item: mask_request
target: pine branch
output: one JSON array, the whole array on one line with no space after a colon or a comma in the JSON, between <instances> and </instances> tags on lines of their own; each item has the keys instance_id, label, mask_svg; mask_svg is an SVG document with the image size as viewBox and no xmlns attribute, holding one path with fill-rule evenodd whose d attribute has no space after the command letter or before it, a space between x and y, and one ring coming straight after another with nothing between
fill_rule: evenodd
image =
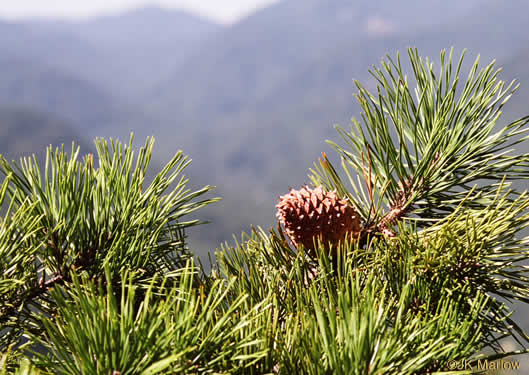
<instances>
[{"instance_id":1,"label":"pine branch","mask_svg":"<svg viewBox=\"0 0 529 375\"><path fill-rule=\"evenodd\" d=\"M35 157L22 159L20 165L12 164L0 156L0 171L6 178L0 190L1 206L8 205L9 209L0 229L0 269L5 271L0 286L7 286L8 294L1 296L0 330L9 329L14 334L5 342L1 342L0 350L17 340L19 335L35 323L32 309L46 313L53 309L54 303L49 294L50 289L71 282L71 273L86 273L95 280L103 276L105 267L111 267L114 282L119 282L122 269L132 269L141 273L145 279L183 267L192 255L187 248L185 229L201 223L197 220L184 221L185 216L217 199L205 199L200 201L196 199L212 189L208 186L192 193L185 188L187 181L181 174L190 161L179 151L149 185L145 181L154 142L148 139L135 158L132 149L132 136L129 145L123 146L120 142L97 140L99 168L94 168L94 157L90 155L78 162L79 150L73 144L70 156L63 150L48 148L44 172L40 168Z\"/></svg>"},{"instance_id":2,"label":"pine branch","mask_svg":"<svg viewBox=\"0 0 529 375\"><path fill-rule=\"evenodd\" d=\"M529 117L525 117L493 132L505 104L517 88L513 83L507 85L498 79L498 70L491 64L480 70L476 59L466 82L460 83L460 74L464 53L453 70L451 50L448 59L442 51L439 75L434 72L433 65L427 58L425 62L414 49L408 52L416 84L415 90L411 89L399 58L395 61L388 57L382 63L382 69L374 68L371 73L378 83L377 94L372 94L357 82L357 98L363 109L363 126L356 121L349 132L337 129L348 145L348 149L329 142L341 155L343 167L353 190L350 194L341 179L325 157L315 169L311 178L315 185L324 185L327 189L340 191L362 215L368 232L385 232L389 237L393 236L392 226L405 217L424 224L433 222L451 213L465 198L466 194L476 183L480 187L473 192L481 197L481 201L472 200L472 204L483 208L490 204L498 183L504 177L509 181L529 177L529 156L512 154L512 148L527 139ZM363 182L354 177L363 175Z\"/></svg>"}]
</instances>

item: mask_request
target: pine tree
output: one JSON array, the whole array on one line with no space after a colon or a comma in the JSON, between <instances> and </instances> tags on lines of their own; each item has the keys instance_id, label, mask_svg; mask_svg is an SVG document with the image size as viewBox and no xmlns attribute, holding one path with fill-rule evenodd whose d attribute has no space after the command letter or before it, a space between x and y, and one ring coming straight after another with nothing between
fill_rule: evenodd
<instances>
[{"instance_id":1,"label":"pine tree","mask_svg":"<svg viewBox=\"0 0 529 375\"><path fill-rule=\"evenodd\" d=\"M362 114L349 130L338 128L345 145L330 142L340 158L340 169L323 153L309 176L313 185L286 193L277 205L279 225L267 231L257 228L216 252L211 271L205 271L186 244L186 229L201 222L186 217L216 200L203 197L212 187L190 192L182 173L189 161L180 151L148 185L145 181L153 145L150 139L134 158L131 144L96 140L97 155L78 160L79 150L49 149L42 172L35 158L22 160L19 166L0 157L0 170L5 177L0 190L0 202L4 211L0 224L0 373L33 374L143 374L174 373L199 374L394 374L471 373L498 364L516 365L516 356L529 352L529 337L512 315L515 303L529 303L528 247L529 195L514 188L529 177L529 155L515 152L527 142L529 116L503 126L500 121L501 110L518 86L500 81L494 62L481 69L477 59L464 81L464 52L456 62L452 52L441 52L439 68L412 49L408 51L412 78L407 77L400 58L386 57L371 73L378 85L374 94L356 81ZM503 349L509 340L519 346L513 352ZM512 362L496 362L510 356Z\"/></svg>"}]
</instances>

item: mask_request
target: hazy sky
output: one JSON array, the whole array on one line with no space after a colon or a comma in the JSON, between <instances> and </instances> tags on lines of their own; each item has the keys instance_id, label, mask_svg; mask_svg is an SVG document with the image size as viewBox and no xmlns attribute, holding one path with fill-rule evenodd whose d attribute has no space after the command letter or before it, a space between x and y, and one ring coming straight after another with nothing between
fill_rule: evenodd
<instances>
[{"instance_id":1,"label":"hazy sky","mask_svg":"<svg viewBox=\"0 0 529 375\"><path fill-rule=\"evenodd\" d=\"M0 18L14 19L28 17L84 17L148 5L158 5L170 8L180 8L193 11L222 22L231 22L257 9L278 1L279 0L149 0L43 0L0 0Z\"/></svg>"}]
</instances>

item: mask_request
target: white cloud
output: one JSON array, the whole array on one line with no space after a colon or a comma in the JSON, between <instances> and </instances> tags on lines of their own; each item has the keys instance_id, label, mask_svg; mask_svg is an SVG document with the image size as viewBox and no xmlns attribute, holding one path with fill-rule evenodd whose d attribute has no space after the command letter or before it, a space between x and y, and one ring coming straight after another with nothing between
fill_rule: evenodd
<instances>
[{"instance_id":1,"label":"white cloud","mask_svg":"<svg viewBox=\"0 0 529 375\"><path fill-rule=\"evenodd\" d=\"M66 17L71 18L86 17L149 5L158 5L170 8L180 8L190 10L224 22L230 22L254 11L259 8L276 2L279 0L159 0L155 1L143 0L48 0L0 0L0 17L4 18L45 17Z\"/></svg>"}]
</instances>

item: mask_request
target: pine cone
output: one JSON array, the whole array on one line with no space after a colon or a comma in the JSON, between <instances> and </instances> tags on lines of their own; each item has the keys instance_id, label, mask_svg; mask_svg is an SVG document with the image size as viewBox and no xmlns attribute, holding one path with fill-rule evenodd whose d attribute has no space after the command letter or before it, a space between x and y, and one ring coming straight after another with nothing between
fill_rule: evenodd
<instances>
[{"instance_id":1,"label":"pine cone","mask_svg":"<svg viewBox=\"0 0 529 375\"><path fill-rule=\"evenodd\" d=\"M347 200L339 198L336 192L326 192L321 185L314 189L305 186L299 190L291 189L289 194L280 197L280 201L276 208L278 209L277 216L286 233L296 247L301 244L307 249L314 250L314 237L319 238L328 249L329 244L336 246L339 241L343 243L347 236L352 235L354 239L360 235L360 219L353 207L347 204Z\"/></svg>"}]
</instances>

